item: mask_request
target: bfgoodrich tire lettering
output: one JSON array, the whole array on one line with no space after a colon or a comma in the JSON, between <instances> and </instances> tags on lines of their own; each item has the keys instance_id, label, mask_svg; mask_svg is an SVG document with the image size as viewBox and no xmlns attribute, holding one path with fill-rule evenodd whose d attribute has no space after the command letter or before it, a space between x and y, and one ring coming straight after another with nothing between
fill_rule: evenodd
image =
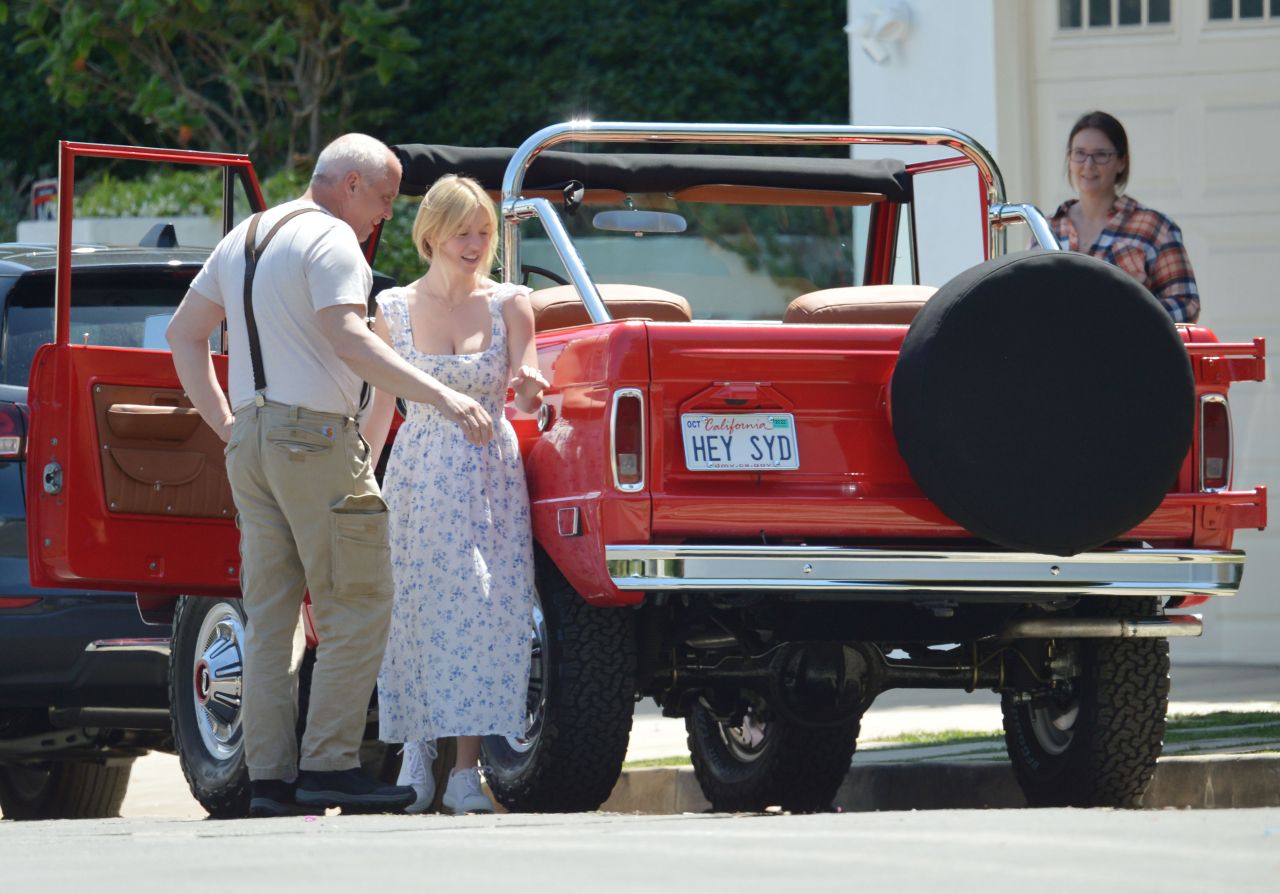
<instances>
[{"instance_id":1,"label":"bfgoodrich tire lettering","mask_svg":"<svg viewBox=\"0 0 1280 894\"><path fill-rule=\"evenodd\" d=\"M777 720L758 725L755 735L745 736L740 733L751 725L746 719L742 728L726 729L702 704L697 704L686 721L689 748L696 777L705 797L717 812L757 812L776 805L794 813L828 810L848 770L860 728L860 716L833 727L808 727Z\"/></svg>"},{"instance_id":2,"label":"bfgoodrich tire lettering","mask_svg":"<svg viewBox=\"0 0 1280 894\"><path fill-rule=\"evenodd\" d=\"M1165 732L1169 685L1168 642L1164 639L1091 639L1076 641L1080 673L1073 683L1073 694L1056 701L1022 702L1005 693L1002 699L1006 746L1018 781L1030 806L1138 807L1155 770ZM1154 612L1154 605L1144 600L1102 601L1090 611L1091 616L1137 617Z\"/></svg>"},{"instance_id":3,"label":"bfgoodrich tire lettering","mask_svg":"<svg viewBox=\"0 0 1280 894\"><path fill-rule=\"evenodd\" d=\"M239 719L244 617L239 601L190 596L181 598L175 610L170 661L170 713L175 746L185 778L195 799L215 818L248 817L250 790Z\"/></svg>"},{"instance_id":4,"label":"bfgoodrich tire lettering","mask_svg":"<svg viewBox=\"0 0 1280 894\"><path fill-rule=\"evenodd\" d=\"M591 607L576 593L545 554L535 549L538 600L545 620L545 636L534 662L535 675L541 664L541 691L532 690L531 736L517 747L500 736L485 737L482 747L489 785L498 801L513 812L571 812L595 810L608 798L619 777L628 744L634 706L635 647L633 613L627 609Z\"/></svg>"}]
</instances>

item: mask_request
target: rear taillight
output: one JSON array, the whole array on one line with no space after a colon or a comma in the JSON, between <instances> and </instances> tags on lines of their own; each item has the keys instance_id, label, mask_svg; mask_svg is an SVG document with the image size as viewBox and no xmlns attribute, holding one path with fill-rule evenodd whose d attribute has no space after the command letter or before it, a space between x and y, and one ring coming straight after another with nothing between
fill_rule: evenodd
<instances>
[{"instance_id":1,"label":"rear taillight","mask_svg":"<svg viewBox=\"0 0 1280 894\"><path fill-rule=\"evenodd\" d=\"M1232 435L1230 414L1226 396L1218 394L1207 394L1202 397L1200 403L1200 469L1201 489L1206 491L1223 490L1230 485L1232 468L1231 463Z\"/></svg>"},{"instance_id":2,"label":"rear taillight","mask_svg":"<svg viewBox=\"0 0 1280 894\"><path fill-rule=\"evenodd\" d=\"M15 609L28 607L36 604L41 601L39 597L0 597L0 609Z\"/></svg>"},{"instance_id":3,"label":"rear taillight","mask_svg":"<svg viewBox=\"0 0 1280 894\"><path fill-rule=\"evenodd\" d=\"M25 459L25 435L26 425L24 415L20 407L15 403L0 404L0 461L15 461Z\"/></svg>"},{"instance_id":4,"label":"rear taillight","mask_svg":"<svg viewBox=\"0 0 1280 894\"><path fill-rule=\"evenodd\" d=\"M615 487L621 491L633 492L644 488L644 446L645 438L643 412L643 393L638 389L620 389L614 393L611 423L611 457Z\"/></svg>"}]
</instances>

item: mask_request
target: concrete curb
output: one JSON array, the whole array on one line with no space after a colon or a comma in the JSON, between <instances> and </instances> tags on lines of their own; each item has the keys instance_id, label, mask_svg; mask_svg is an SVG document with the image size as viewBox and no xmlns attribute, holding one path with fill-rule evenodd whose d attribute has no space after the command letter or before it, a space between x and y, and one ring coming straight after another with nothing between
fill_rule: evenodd
<instances>
[{"instance_id":1,"label":"concrete curb","mask_svg":"<svg viewBox=\"0 0 1280 894\"><path fill-rule=\"evenodd\" d=\"M852 766L838 792L833 806L844 811L1010 808L1027 806L1008 762L920 762ZM1280 806L1280 755L1213 755L1162 758L1142 803L1145 809L1271 807ZM675 814L710 810L690 767L626 770L601 810L620 813Z\"/></svg>"}]
</instances>

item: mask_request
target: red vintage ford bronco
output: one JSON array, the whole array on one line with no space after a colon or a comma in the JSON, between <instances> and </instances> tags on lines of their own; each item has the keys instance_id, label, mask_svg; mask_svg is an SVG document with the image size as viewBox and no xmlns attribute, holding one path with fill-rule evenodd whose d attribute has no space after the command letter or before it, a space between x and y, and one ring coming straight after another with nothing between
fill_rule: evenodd
<instances>
[{"instance_id":1,"label":"red vintage ford bronco","mask_svg":"<svg viewBox=\"0 0 1280 894\"><path fill-rule=\"evenodd\" d=\"M1168 696L1168 637L1198 635L1202 620L1182 610L1238 590L1245 556L1231 547L1234 530L1265 526L1265 489L1233 490L1229 384L1264 377L1264 343L1222 344L1205 327L1173 324L1149 292L1103 261L1060 251L1037 209L1007 203L996 163L975 141L950 129L568 122L541 130L516 150L400 145L405 194L418 195L444 172L474 176L501 202L503 278L533 284L539 363L552 386L536 418L507 409L521 439L533 512L538 581L526 736L485 741L487 780L501 803L516 811L589 811L606 800L620 773L636 699L653 698L668 716L685 718L696 777L716 810L821 810L829 805L854 753L861 718L879 693L898 686L1000 691L1008 753L1030 804L1136 806L1161 752ZM145 616L173 618L171 702L175 743L194 794L216 816L247 808L239 729L239 557L220 445L190 409L165 352L74 345L67 322L76 295L64 257L59 277L57 342L40 349L31 373L30 555L36 583L135 590ZM920 282L929 262L921 185L948 172L971 176L973 266L940 282ZM228 200L239 177L250 200L224 213L226 225L262 202L246 158L146 150L155 159L224 167ZM874 146L881 159L818 158L807 151L815 145ZM64 145L62 220L69 222L73 158L105 148ZM1025 223L1042 249L1005 254L1006 226ZM897 146L951 149L949 158L908 164L892 160ZM645 153L582 152L597 143L644 143ZM734 154L688 154L671 144L733 145Z\"/></svg>"}]
</instances>

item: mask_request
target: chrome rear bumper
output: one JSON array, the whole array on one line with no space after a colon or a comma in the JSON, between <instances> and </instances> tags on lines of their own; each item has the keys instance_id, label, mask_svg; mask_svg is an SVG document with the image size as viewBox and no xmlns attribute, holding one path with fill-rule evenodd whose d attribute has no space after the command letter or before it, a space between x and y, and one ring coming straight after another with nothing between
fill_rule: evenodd
<instances>
[{"instance_id":1,"label":"chrome rear bumper","mask_svg":"<svg viewBox=\"0 0 1280 894\"><path fill-rule=\"evenodd\" d=\"M1240 585L1245 555L1242 551L1130 549L1084 553L1069 557L1007 552L853 549L834 547L778 546L707 546L607 545L606 564L614 584L623 591L715 590L724 591L788 591L875 601L942 598L971 602L1021 601L1086 595L1140 597L1207 596L1235 595Z\"/></svg>"}]
</instances>

